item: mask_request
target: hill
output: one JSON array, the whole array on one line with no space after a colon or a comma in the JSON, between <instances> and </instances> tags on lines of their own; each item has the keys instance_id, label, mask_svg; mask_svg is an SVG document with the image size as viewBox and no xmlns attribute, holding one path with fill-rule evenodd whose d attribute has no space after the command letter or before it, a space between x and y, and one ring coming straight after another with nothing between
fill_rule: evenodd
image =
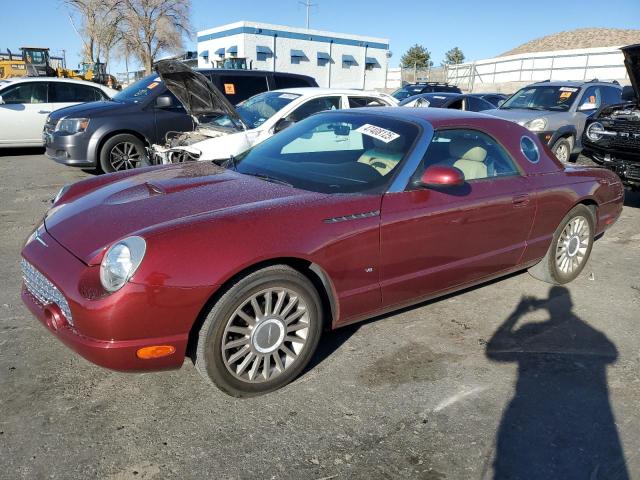
<instances>
[{"instance_id":1,"label":"hill","mask_svg":"<svg viewBox=\"0 0 640 480\"><path fill-rule=\"evenodd\" d=\"M640 30L630 29L586 28L569 31L564 31L539 38L525 43L511 50L500 55L500 56L549 51L614 46L621 46L640 43Z\"/></svg>"}]
</instances>

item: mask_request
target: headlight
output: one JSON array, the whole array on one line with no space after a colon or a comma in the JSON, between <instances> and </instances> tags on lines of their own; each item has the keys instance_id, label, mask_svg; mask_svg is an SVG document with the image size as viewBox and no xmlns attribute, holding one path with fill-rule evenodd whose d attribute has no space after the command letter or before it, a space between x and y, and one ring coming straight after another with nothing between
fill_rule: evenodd
<instances>
[{"instance_id":1,"label":"headlight","mask_svg":"<svg viewBox=\"0 0 640 480\"><path fill-rule=\"evenodd\" d=\"M65 193L69 190L70 186L71 185L67 184L60 189L51 201L52 205L55 205Z\"/></svg>"},{"instance_id":2,"label":"headlight","mask_svg":"<svg viewBox=\"0 0 640 480\"><path fill-rule=\"evenodd\" d=\"M106 253L101 263L100 270L100 279L103 287L109 292L114 292L122 288L133 275L142 261L146 250L146 243L143 238L136 236L132 236L121 240L110 247Z\"/></svg>"},{"instance_id":3,"label":"headlight","mask_svg":"<svg viewBox=\"0 0 640 480\"><path fill-rule=\"evenodd\" d=\"M598 122L594 122L587 127L586 134L589 140L594 141L598 141L603 137L602 132L604 132L604 126Z\"/></svg>"},{"instance_id":4,"label":"headlight","mask_svg":"<svg viewBox=\"0 0 640 480\"><path fill-rule=\"evenodd\" d=\"M89 119L85 118L66 118L58 121L55 130L57 132L61 132L65 133L72 134L83 132L86 130L89 124Z\"/></svg>"},{"instance_id":5,"label":"headlight","mask_svg":"<svg viewBox=\"0 0 640 480\"><path fill-rule=\"evenodd\" d=\"M538 131L543 131L547 126L547 122L545 119L541 118L537 118L532 120L525 123L524 126L531 131L537 132Z\"/></svg>"}]
</instances>

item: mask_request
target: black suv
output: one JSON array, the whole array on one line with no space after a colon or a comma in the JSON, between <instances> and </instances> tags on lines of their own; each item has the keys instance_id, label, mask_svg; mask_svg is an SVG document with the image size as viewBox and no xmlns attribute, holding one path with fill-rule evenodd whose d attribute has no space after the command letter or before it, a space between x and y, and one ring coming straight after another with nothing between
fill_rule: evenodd
<instances>
[{"instance_id":1,"label":"black suv","mask_svg":"<svg viewBox=\"0 0 640 480\"><path fill-rule=\"evenodd\" d=\"M146 147L155 143L162 143L168 132L193 131L194 121L174 95L169 92L157 74L152 74L131 85L109 100L82 104L57 110L50 114L45 125L43 135L47 156L60 163L85 168L100 167L105 173L137 166L146 162ZM308 76L286 73L250 70L204 69L200 70L226 97L234 105L256 94L271 90L300 87L317 87L316 81Z\"/></svg>"},{"instance_id":2,"label":"black suv","mask_svg":"<svg viewBox=\"0 0 640 480\"><path fill-rule=\"evenodd\" d=\"M624 88L622 94L623 103L608 106L601 109L590 119L586 126L583 138L583 154L595 162L612 170L619 175L626 186L636 190L640 190L640 43L622 48L629 77L632 85Z\"/></svg>"},{"instance_id":3,"label":"black suv","mask_svg":"<svg viewBox=\"0 0 640 480\"><path fill-rule=\"evenodd\" d=\"M424 93L444 92L453 93L462 93L459 87L447 83L435 82L417 82L419 83L408 84L390 94L395 98L400 101L412 96Z\"/></svg>"}]
</instances>

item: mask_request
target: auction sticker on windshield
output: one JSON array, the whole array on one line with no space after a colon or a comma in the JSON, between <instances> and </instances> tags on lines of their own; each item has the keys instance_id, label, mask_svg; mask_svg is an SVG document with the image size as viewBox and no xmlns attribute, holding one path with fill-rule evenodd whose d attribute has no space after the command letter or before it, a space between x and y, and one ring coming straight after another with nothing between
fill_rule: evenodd
<instances>
[{"instance_id":1,"label":"auction sticker on windshield","mask_svg":"<svg viewBox=\"0 0 640 480\"><path fill-rule=\"evenodd\" d=\"M225 83L224 86L225 94L230 95L235 95L235 85L231 83Z\"/></svg>"},{"instance_id":2,"label":"auction sticker on windshield","mask_svg":"<svg viewBox=\"0 0 640 480\"><path fill-rule=\"evenodd\" d=\"M284 94L280 94L278 98L287 99L292 100L297 98L298 96L298 95L287 93L282 93Z\"/></svg>"},{"instance_id":3,"label":"auction sticker on windshield","mask_svg":"<svg viewBox=\"0 0 640 480\"><path fill-rule=\"evenodd\" d=\"M360 133L367 135L382 141L385 143L388 143L400 137L400 135L394 132L374 125L369 124L365 124L355 130Z\"/></svg>"}]
</instances>

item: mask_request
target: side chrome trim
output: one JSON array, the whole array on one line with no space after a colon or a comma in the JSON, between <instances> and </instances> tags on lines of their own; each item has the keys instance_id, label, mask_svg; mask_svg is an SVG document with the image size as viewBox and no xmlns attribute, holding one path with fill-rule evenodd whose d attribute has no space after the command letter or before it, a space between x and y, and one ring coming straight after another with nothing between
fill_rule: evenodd
<instances>
[{"instance_id":1,"label":"side chrome trim","mask_svg":"<svg viewBox=\"0 0 640 480\"><path fill-rule=\"evenodd\" d=\"M336 223L353 220L359 220L359 219L375 217L380 215L380 210L365 212L361 213L357 213L343 216L327 218L322 221L329 224Z\"/></svg>"}]
</instances>

